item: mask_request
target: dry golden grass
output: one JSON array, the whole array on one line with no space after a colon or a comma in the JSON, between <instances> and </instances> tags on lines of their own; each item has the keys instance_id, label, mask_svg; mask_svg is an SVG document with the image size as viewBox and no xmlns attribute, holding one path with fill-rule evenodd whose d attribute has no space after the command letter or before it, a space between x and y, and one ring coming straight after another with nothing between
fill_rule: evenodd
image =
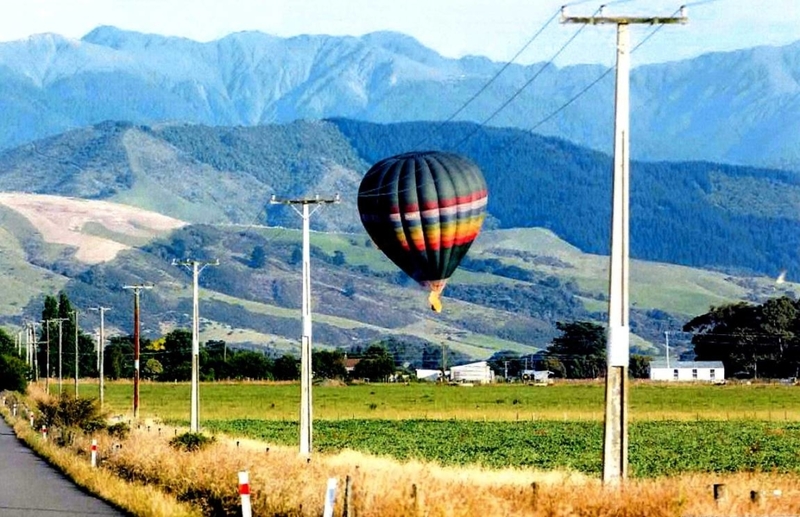
<instances>
[{"instance_id":1,"label":"dry golden grass","mask_svg":"<svg viewBox=\"0 0 800 517\"><path fill-rule=\"evenodd\" d=\"M159 486L199 505L207 515L234 512L238 506L237 471L248 470L250 475L254 516L316 516L321 515L326 482L331 476L339 479L339 491L335 516L343 515L345 478L351 477L352 491L349 515L368 516L531 516L627 516L800 515L800 477L768 474L690 475L680 477L629 481L618 490L605 487L596 479L573 473L514 470L488 470L477 468L447 468L432 464L415 462L403 463L350 451L334 455L315 455L309 463L293 449L272 446L254 441L223 439L203 451L192 453L178 453L166 444L172 431L161 434L136 430L118 453L108 455L105 468ZM712 487L716 482L726 484L727 497L718 503L713 500ZM752 503L750 491L759 491L760 501ZM780 498L773 495L775 490L781 490Z\"/></svg>"}]
</instances>

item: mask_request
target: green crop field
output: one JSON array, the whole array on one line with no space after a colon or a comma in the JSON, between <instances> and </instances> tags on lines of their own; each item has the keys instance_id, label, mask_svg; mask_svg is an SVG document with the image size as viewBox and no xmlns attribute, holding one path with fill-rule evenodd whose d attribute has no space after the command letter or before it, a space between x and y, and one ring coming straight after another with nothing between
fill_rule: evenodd
<instances>
[{"instance_id":1,"label":"green crop field","mask_svg":"<svg viewBox=\"0 0 800 517\"><path fill-rule=\"evenodd\" d=\"M402 460L417 459L448 465L481 465L494 468L507 467L574 470L596 476L602 465L602 418L604 387L603 382L561 382L545 388L515 384L466 387L426 384L314 386L314 449L323 453L351 449ZM653 383L640 381L630 384L630 463L632 476L645 477L693 472L800 472L800 387L779 384L727 385ZM299 385L295 383L201 383L200 425L204 431L295 447L298 440ZM188 426L190 385L186 383L145 383L141 385L140 415L145 425L156 428L162 425ZM107 383L106 408L111 414L131 418L132 384L128 382ZM81 395L95 395L96 385L81 385Z\"/></svg>"}]
</instances>

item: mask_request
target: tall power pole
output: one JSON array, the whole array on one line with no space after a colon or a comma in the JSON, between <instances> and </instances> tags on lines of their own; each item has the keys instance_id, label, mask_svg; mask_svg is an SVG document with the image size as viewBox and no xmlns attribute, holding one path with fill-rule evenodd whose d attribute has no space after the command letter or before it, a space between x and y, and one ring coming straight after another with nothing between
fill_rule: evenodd
<instances>
[{"instance_id":1,"label":"tall power pole","mask_svg":"<svg viewBox=\"0 0 800 517\"><path fill-rule=\"evenodd\" d=\"M684 23L688 21L685 10L682 6L679 17L634 17L630 16L610 17L602 16L580 17L568 17L562 7L562 23L572 23L596 25L611 24L616 25L617 32L614 157L610 272L609 277L609 295L608 328L603 461L603 483L615 485L627 477L628 463L628 407L627 381L629 361L629 190L629 123L630 25L639 24L654 25Z\"/></svg>"},{"instance_id":2,"label":"tall power pole","mask_svg":"<svg viewBox=\"0 0 800 517\"><path fill-rule=\"evenodd\" d=\"M78 320L78 309L73 310L74 318L74 334L75 356L75 377L74 382L75 398L78 398L79 394L79 343Z\"/></svg>"},{"instance_id":3,"label":"tall power pole","mask_svg":"<svg viewBox=\"0 0 800 517\"><path fill-rule=\"evenodd\" d=\"M57 318L48 320L49 321L56 321L58 324L58 387L59 395L63 394L63 377L62 373L63 359L63 344L62 325L64 321L68 321L68 318Z\"/></svg>"},{"instance_id":4,"label":"tall power pole","mask_svg":"<svg viewBox=\"0 0 800 517\"><path fill-rule=\"evenodd\" d=\"M199 431L199 298L198 294L199 286L199 275L206 266L219 266L219 260L211 262L202 262L195 260L173 260L173 265L182 265L191 269L193 276L193 321L192 344L192 369L191 394L190 431L195 433Z\"/></svg>"},{"instance_id":5,"label":"tall power pole","mask_svg":"<svg viewBox=\"0 0 800 517\"><path fill-rule=\"evenodd\" d=\"M98 349L98 365L99 387L98 385L100 406L102 409L104 402L104 353L105 343L104 320L104 313L110 309L109 307L105 307L100 306L89 309L99 311L100 317L100 325Z\"/></svg>"},{"instance_id":6,"label":"tall power pole","mask_svg":"<svg viewBox=\"0 0 800 517\"><path fill-rule=\"evenodd\" d=\"M139 414L139 392L140 370L140 292L144 289L152 289L153 285L136 284L138 285L131 285L123 286L124 289L129 289L133 290L134 296L134 331L133 335L134 339L134 382L133 405L134 418L138 420Z\"/></svg>"},{"instance_id":7,"label":"tall power pole","mask_svg":"<svg viewBox=\"0 0 800 517\"><path fill-rule=\"evenodd\" d=\"M50 375L51 375L50 368L50 337L49 333L50 327L50 320L42 320L41 323L45 332L46 346L45 353L46 351L45 364L45 389L47 394L49 395Z\"/></svg>"},{"instance_id":8,"label":"tall power pole","mask_svg":"<svg viewBox=\"0 0 800 517\"><path fill-rule=\"evenodd\" d=\"M302 218L303 222L302 281L302 326L301 349L301 397L300 420L300 455L310 455L312 446L312 405L311 382L312 377L311 360L311 339L312 334L310 281L310 223L310 218L322 205L339 203L340 199L338 195L333 198L321 198L317 195L313 198L293 199L278 199L273 195L270 202L274 204L283 204L290 205ZM297 209L295 205L302 205L302 211ZM315 206L314 210L310 210L311 205Z\"/></svg>"}]
</instances>

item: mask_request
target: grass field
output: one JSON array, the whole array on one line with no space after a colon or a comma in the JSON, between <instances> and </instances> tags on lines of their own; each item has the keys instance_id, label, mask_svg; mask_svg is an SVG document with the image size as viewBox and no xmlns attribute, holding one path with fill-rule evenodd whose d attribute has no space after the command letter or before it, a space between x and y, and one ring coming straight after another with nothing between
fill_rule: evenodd
<instances>
[{"instance_id":1,"label":"grass field","mask_svg":"<svg viewBox=\"0 0 800 517\"><path fill-rule=\"evenodd\" d=\"M555 468L597 476L602 466L602 419L604 388L603 382L560 382L552 386L496 385L467 387L426 384L381 384L314 387L314 450L331 454L349 449L400 460L432 461L445 466L475 465L488 468L531 468L547 471ZM800 473L800 387L779 384L727 385L650 383L639 380L630 386L630 464L633 477L650 477L695 472L747 472ZM270 444L295 446L298 435L299 386L294 383L205 383L201 385L201 427L208 432L258 440ZM162 426L188 427L190 384L143 383L141 387L140 426L160 434ZM128 382L109 383L106 398L108 410L129 420L133 386ZM82 394L91 396L94 386L82 386Z\"/></svg>"},{"instance_id":2,"label":"grass field","mask_svg":"<svg viewBox=\"0 0 800 517\"><path fill-rule=\"evenodd\" d=\"M327 420L357 419L400 420L405 419L503 421L529 420L598 421L602 419L604 392L603 382L565 382L546 387L537 387L517 384L464 387L422 383L337 386L315 386L313 392L314 419ZM630 392L630 413L632 420L731 420L800 421L800 387L777 384L729 385L687 384L681 385L640 381L631 383ZM293 420L297 418L300 391L297 383L203 383L200 388L201 418L213 420L231 419ZM143 383L140 388L142 417L169 420L189 420L189 383ZM132 387L131 382L111 382L106 384L106 406L114 415L131 413ZM96 396L96 385L86 384L80 392L87 396ZM66 390L72 389L70 383L65 383Z\"/></svg>"}]
</instances>

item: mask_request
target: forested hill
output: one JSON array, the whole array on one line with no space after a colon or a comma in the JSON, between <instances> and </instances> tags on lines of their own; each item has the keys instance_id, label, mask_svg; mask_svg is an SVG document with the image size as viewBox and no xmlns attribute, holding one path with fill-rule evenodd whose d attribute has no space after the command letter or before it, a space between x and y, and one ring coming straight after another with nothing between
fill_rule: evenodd
<instances>
[{"instance_id":1,"label":"forested hill","mask_svg":"<svg viewBox=\"0 0 800 517\"><path fill-rule=\"evenodd\" d=\"M312 219L313 227L318 230L361 232L355 201L358 183L370 164L389 155L424 148L451 150L468 156L482 167L490 187L488 227L545 227L584 251L603 254L608 252L611 191L611 157L558 139L538 136L515 129L484 128L472 123L405 123L385 125L342 119L333 120L247 127L213 127L193 125L138 126L128 123L109 122L70 132L0 153L0 189L111 200L152 210L189 222L250 224L255 222L298 227L301 221L290 211L273 209L264 217L269 195L292 196L341 193L343 202L336 210L322 211ZM752 271L772 275L788 268L790 279L800 275L800 181L795 173L697 162L671 163L632 163L631 248L632 257L693 266Z\"/></svg>"},{"instance_id":2,"label":"forested hill","mask_svg":"<svg viewBox=\"0 0 800 517\"><path fill-rule=\"evenodd\" d=\"M750 270L772 275L783 269L800 274L800 177L796 173L702 162L658 163L633 162L631 166L631 256L639 258L701 267ZM547 228L584 251L605 254L609 251L612 161L609 156L577 146L560 139L543 137L514 129L483 128L467 123L406 123L383 125L333 118L334 123L366 162L372 163L384 157L413 149L425 148L450 150L464 154L476 161L485 173L490 193L488 210L501 228L537 226Z\"/></svg>"}]
</instances>

